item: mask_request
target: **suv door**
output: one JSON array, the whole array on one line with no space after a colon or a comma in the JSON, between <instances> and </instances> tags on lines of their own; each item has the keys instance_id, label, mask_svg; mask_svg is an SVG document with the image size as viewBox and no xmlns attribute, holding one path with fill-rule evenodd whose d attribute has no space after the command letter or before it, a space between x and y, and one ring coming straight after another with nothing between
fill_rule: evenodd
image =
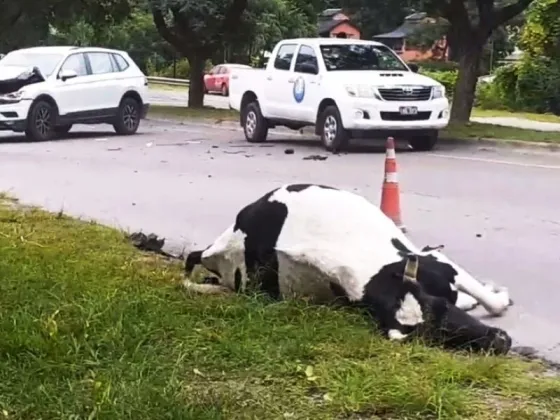
<instances>
[{"instance_id":1,"label":"suv door","mask_svg":"<svg viewBox=\"0 0 560 420\"><path fill-rule=\"evenodd\" d=\"M315 123L317 110L321 99L320 94L320 88L319 65L316 53L312 46L302 44L299 49L296 59L293 72L294 82L293 92L295 103L291 110L291 118Z\"/></svg>"},{"instance_id":2,"label":"suv door","mask_svg":"<svg viewBox=\"0 0 560 420\"><path fill-rule=\"evenodd\" d=\"M83 53L75 53L68 56L62 64L57 74L57 78L54 84L53 95L58 107L60 116L72 116L72 114L76 114L88 109L90 101L90 96L94 94L95 87L90 82L87 64ZM64 81L60 79L60 72L64 70L74 70L78 76Z\"/></svg>"},{"instance_id":3,"label":"suv door","mask_svg":"<svg viewBox=\"0 0 560 420\"><path fill-rule=\"evenodd\" d=\"M98 111L104 115L116 112L123 94L124 94L120 77L115 77L118 69L109 52L87 52L85 55L90 67L91 73L90 77L93 84L96 88L91 98L92 102L91 110Z\"/></svg>"},{"instance_id":4,"label":"suv door","mask_svg":"<svg viewBox=\"0 0 560 420\"><path fill-rule=\"evenodd\" d=\"M264 91L265 100L269 116L281 119L291 119L291 109L296 103L293 97L293 79L293 74L290 72L297 45L298 44L292 43L281 44L274 59L273 67L267 72L266 77Z\"/></svg>"}]
</instances>

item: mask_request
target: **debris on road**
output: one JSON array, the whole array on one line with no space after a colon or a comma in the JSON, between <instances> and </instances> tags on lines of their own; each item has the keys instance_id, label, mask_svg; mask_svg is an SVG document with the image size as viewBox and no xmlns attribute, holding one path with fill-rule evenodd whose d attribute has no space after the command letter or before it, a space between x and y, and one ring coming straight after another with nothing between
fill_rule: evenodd
<instances>
[{"instance_id":1,"label":"debris on road","mask_svg":"<svg viewBox=\"0 0 560 420\"><path fill-rule=\"evenodd\" d=\"M327 156L317 155L310 155L302 158L304 159L302 160L308 160L323 161L327 159L328 158Z\"/></svg>"},{"instance_id":2,"label":"debris on road","mask_svg":"<svg viewBox=\"0 0 560 420\"><path fill-rule=\"evenodd\" d=\"M244 153L246 152L242 150L240 151L234 151L236 152L228 151L223 151L224 153L229 154L239 154Z\"/></svg>"},{"instance_id":3,"label":"debris on road","mask_svg":"<svg viewBox=\"0 0 560 420\"><path fill-rule=\"evenodd\" d=\"M120 151L123 149L120 147L116 148L108 148L107 151Z\"/></svg>"},{"instance_id":4,"label":"debris on road","mask_svg":"<svg viewBox=\"0 0 560 420\"><path fill-rule=\"evenodd\" d=\"M295 153L294 149L285 149L284 153L287 154L293 154Z\"/></svg>"}]
</instances>

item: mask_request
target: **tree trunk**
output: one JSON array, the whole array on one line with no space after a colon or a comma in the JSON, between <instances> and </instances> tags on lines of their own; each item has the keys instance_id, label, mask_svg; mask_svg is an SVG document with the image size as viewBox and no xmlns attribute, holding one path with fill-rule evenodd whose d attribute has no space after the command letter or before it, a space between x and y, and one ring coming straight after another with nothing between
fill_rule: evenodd
<instances>
[{"instance_id":1,"label":"tree trunk","mask_svg":"<svg viewBox=\"0 0 560 420\"><path fill-rule=\"evenodd\" d=\"M190 81L189 88L188 107L193 108L202 108L204 101L204 74L205 58L196 53L187 57L190 67Z\"/></svg>"},{"instance_id":2,"label":"tree trunk","mask_svg":"<svg viewBox=\"0 0 560 420\"><path fill-rule=\"evenodd\" d=\"M466 37L464 41L470 43L468 46L464 45L462 49L462 54L459 61L459 71L457 81L453 98L453 102L450 117L451 120L457 122L469 122L475 96L475 92L479 70L480 61L482 54L483 44L475 43Z\"/></svg>"}]
</instances>

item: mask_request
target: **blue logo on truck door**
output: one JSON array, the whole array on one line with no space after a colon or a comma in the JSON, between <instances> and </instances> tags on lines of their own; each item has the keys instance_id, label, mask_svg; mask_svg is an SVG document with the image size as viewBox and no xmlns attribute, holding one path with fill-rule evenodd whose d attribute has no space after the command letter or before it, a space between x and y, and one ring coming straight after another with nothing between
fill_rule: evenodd
<instances>
[{"instance_id":1,"label":"blue logo on truck door","mask_svg":"<svg viewBox=\"0 0 560 420\"><path fill-rule=\"evenodd\" d=\"M297 103L301 103L304 98L305 94L305 82L304 78L300 76L295 80L293 90L293 96Z\"/></svg>"}]
</instances>

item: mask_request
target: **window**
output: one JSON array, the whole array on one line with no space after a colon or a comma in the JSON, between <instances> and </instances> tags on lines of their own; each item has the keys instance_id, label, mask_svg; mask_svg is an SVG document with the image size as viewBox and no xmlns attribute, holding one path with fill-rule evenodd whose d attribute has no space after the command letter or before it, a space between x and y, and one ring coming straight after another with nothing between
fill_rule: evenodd
<instances>
[{"instance_id":1,"label":"window","mask_svg":"<svg viewBox=\"0 0 560 420\"><path fill-rule=\"evenodd\" d=\"M16 50L7 54L2 60L2 66L29 67L38 67L43 76L47 77L51 75L64 56L60 54L44 53L36 52L38 53L19 51Z\"/></svg>"},{"instance_id":2,"label":"window","mask_svg":"<svg viewBox=\"0 0 560 420\"><path fill-rule=\"evenodd\" d=\"M228 72L228 68L224 66L222 66L219 72L219 74L227 74Z\"/></svg>"},{"instance_id":3,"label":"window","mask_svg":"<svg viewBox=\"0 0 560 420\"><path fill-rule=\"evenodd\" d=\"M84 54L78 53L80 54L73 54L69 56L61 67L61 70L72 70L76 72L78 76L85 76L88 74L85 59Z\"/></svg>"},{"instance_id":4,"label":"window","mask_svg":"<svg viewBox=\"0 0 560 420\"><path fill-rule=\"evenodd\" d=\"M209 74L214 75L219 73L222 67L223 66L214 66L216 67L212 68Z\"/></svg>"},{"instance_id":5,"label":"window","mask_svg":"<svg viewBox=\"0 0 560 420\"><path fill-rule=\"evenodd\" d=\"M112 54L112 56L119 70L122 71L126 70L129 66L129 64L126 60L125 58L118 54Z\"/></svg>"},{"instance_id":6,"label":"window","mask_svg":"<svg viewBox=\"0 0 560 420\"><path fill-rule=\"evenodd\" d=\"M297 72L302 72L301 67L302 65L307 64L313 65L314 67L318 69L318 63L317 58L315 52L312 47L306 45L302 45L298 53L296 60L294 71Z\"/></svg>"},{"instance_id":7,"label":"window","mask_svg":"<svg viewBox=\"0 0 560 420\"><path fill-rule=\"evenodd\" d=\"M277 55L275 59L274 66L276 69L283 70L289 70L291 63L295 50L295 44L283 44L279 49Z\"/></svg>"},{"instance_id":8,"label":"window","mask_svg":"<svg viewBox=\"0 0 560 420\"><path fill-rule=\"evenodd\" d=\"M97 75L111 73L115 71L113 64L110 58L110 54L105 53L94 52L96 53L87 53L89 60L91 68L92 74Z\"/></svg>"},{"instance_id":9,"label":"window","mask_svg":"<svg viewBox=\"0 0 560 420\"><path fill-rule=\"evenodd\" d=\"M326 67L328 71L351 71L362 70L369 71L373 70L390 71L408 71L408 69L392 51L385 46L368 44L335 44L333 45L321 45L320 49Z\"/></svg>"}]
</instances>

